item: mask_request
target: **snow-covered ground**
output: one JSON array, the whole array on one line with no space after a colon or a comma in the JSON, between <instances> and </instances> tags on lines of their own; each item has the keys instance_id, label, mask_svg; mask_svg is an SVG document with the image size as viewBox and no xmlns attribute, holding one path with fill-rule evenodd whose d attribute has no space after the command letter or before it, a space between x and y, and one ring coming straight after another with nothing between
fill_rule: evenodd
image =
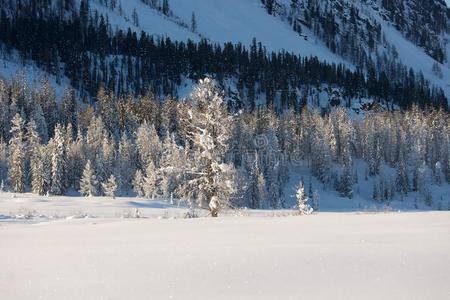
<instances>
[{"instance_id":1,"label":"snow-covered ground","mask_svg":"<svg viewBox=\"0 0 450 300\"><path fill-rule=\"evenodd\" d=\"M391 213L369 214L347 213L323 213L309 216L267 217L233 217L165 220L151 219L135 219L131 220L103 219L62 220L37 224L22 224L0 223L0 299L450 299L450 212L422 212L418 213Z\"/></svg>"}]
</instances>

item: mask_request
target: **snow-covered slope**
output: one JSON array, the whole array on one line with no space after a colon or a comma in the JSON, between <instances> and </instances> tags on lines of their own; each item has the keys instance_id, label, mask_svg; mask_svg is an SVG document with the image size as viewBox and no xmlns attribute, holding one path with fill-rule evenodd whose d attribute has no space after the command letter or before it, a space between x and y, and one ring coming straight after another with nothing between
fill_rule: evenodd
<instances>
[{"instance_id":1,"label":"snow-covered slope","mask_svg":"<svg viewBox=\"0 0 450 300\"><path fill-rule=\"evenodd\" d=\"M90 1L90 7L92 12L98 11L100 14L108 17L109 21L113 27L125 30L129 28L137 32L144 31L158 36L169 37L175 40L186 40L190 39L196 41L200 39L198 35L172 21L171 18L167 17L157 10L153 9L139 0L133 0L121 1L121 11L119 11L118 5L115 9L111 9L101 4L98 0ZM139 24L134 24L132 18L133 10L135 10L138 16Z\"/></svg>"},{"instance_id":2,"label":"snow-covered slope","mask_svg":"<svg viewBox=\"0 0 450 300\"><path fill-rule=\"evenodd\" d=\"M57 97L59 98L63 95L67 88L71 87L69 79L64 76L57 77L49 74L38 67L31 61L24 62L15 55L10 55L6 57L0 57L0 79L5 80L9 82L18 76L23 76L27 83L32 87L36 87L38 90L44 81L48 81L54 89Z\"/></svg>"},{"instance_id":3,"label":"snow-covered slope","mask_svg":"<svg viewBox=\"0 0 450 300\"><path fill-rule=\"evenodd\" d=\"M343 58L329 50L320 38L306 26L302 25L301 34L293 30L286 17L282 15L269 15L260 0L230 0L226 1L218 0L169 0L170 13L164 14L158 9L144 3L149 1L136 0L118 1L116 6L112 9L109 1L91 0L90 5L91 15L96 13L107 17L114 30L118 28L125 30L130 28L138 33L143 31L156 36L169 37L174 40L190 40L199 41L202 37L217 43L231 42L249 45L255 39L260 42L269 50L277 51L284 50L305 56L316 56L321 60L339 63L344 63L352 69L355 64L347 58ZM347 0L342 3L349 3L358 8L360 16L364 22L373 20L381 25L382 35L388 44L396 49L400 62L413 69L424 74L425 78L445 90L446 94L450 99L450 63L438 64L441 70L440 75L432 71L433 65L437 62L407 38L382 16L377 3L373 1L365 1ZM290 4L290 0L276 0L279 4L284 5L284 12L288 9ZM196 24L195 32L191 27L191 20L194 13ZM9 77L11 72L0 70L0 76ZM447 43L447 57L450 57L450 43ZM79 7L81 0L76 0L75 7ZM383 54L383 49L378 49L379 55ZM132 17L134 13L137 17L137 21ZM372 52L371 57L377 56ZM450 41L450 34L446 37Z\"/></svg>"},{"instance_id":4,"label":"snow-covered slope","mask_svg":"<svg viewBox=\"0 0 450 300\"><path fill-rule=\"evenodd\" d=\"M119 15L118 8L112 10L101 4L98 0L93 0L91 4L91 9L107 16L113 25L123 29L130 27L138 32L142 30L155 35L169 37L176 40L181 40L206 38L211 41L221 43L227 42L242 43L249 46L254 38L269 49L275 51L284 50L306 56L316 56L320 59L330 62L344 63L352 68L353 64L347 59L342 58L330 51L307 27L303 26L301 35L294 31L285 18L269 15L260 0L230 0L226 1L216 0L193 0L189 1L181 0L169 0L171 15L167 16L138 0L132 0L122 1L122 11ZM417 72L422 72L425 78L445 90L446 94L450 99L450 63L440 64L442 75L438 75L432 72L433 65L436 61L426 54L424 50L405 38L395 27L382 18L378 7L370 1L364 2L349 0L360 9L363 18L376 20L381 26L382 36L386 37L386 42L395 48L398 52L400 61ZM191 31L190 26L192 14L195 14L197 29L195 33ZM138 13L139 27L134 26L132 19L133 9ZM285 0L279 0L279 4L285 4L288 8L290 1Z\"/></svg>"},{"instance_id":5,"label":"snow-covered slope","mask_svg":"<svg viewBox=\"0 0 450 300\"><path fill-rule=\"evenodd\" d=\"M448 98L450 98L450 62L442 64L437 62L430 56L425 53L424 50L405 38L399 31L394 28L394 26L388 23L379 16L373 8L369 9L382 27L383 34L389 44L393 45L398 53L398 57L403 64L417 72L422 72L425 78L437 86L441 87L445 92ZM437 64L439 64L442 74L438 75L433 72L433 64ZM450 42L447 46L447 55L450 55ZM450 35L447 35L448 40L450 41Z\"/></svg>"},{"instance_id":6,"label":"snow-covered slope","mask_svg":"<svg viewBox=\"0 0 450 300\"><path fill-rule=\"evenodd\" d=\"M277 51L284 50L305 56L317 56L322 60L340 63L345 61L329 50L309 32L305 32L306 38L293 31L287 24L267 14L260 0L230 0L226 1L214 0L192 0L188 1L182 0L170 0L170 6L173 16L169 17L143 3L139 0L132 0L122 1L123 15L119 14L118 9L112 10L102 5L95 0L91 4L91 8L104 15L108 15L110 22L122 29L133 28L137 31L143 30L148 33L161 36L166 36L176 40L181 40L206 38L211 41L219 43L232 42L250 45L254 38L265 46L269 51ZM194 33L189 29L176 23L190 24L193 12L197 22L197 33ZM139 21L139 27L134 26L131 17L135 8Z\"/></svg>"}]
</instances>

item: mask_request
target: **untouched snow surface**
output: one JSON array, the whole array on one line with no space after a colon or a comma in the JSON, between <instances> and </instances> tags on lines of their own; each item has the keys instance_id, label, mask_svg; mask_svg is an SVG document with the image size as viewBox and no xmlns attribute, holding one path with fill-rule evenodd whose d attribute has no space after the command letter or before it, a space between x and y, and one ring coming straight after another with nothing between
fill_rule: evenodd
<instances>
[{"instance_id":1,"label":"untouched snow surface","mask_svg":"<svg viewBox=\"0 0 450 300\"><path fill-rule=\"evenodd\" d=\"M0 299L450 299L450 212L423 212L418 213L363 214L329 213L300 217L235 217L165 220L150 219L130 220L97 219L93 220L68 220L37 224L20 224L0 223Z\"/></svg>"}]
</instances>

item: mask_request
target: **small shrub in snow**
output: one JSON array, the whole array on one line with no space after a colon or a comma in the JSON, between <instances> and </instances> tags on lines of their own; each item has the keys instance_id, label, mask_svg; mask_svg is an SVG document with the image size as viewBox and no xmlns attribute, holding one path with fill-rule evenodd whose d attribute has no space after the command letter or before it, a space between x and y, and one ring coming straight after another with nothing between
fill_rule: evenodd
<instances>
[{"instance_id":1,"label":"small shrub in snow","mask_svg":"<svg viewBox=\"0 0 450 300\"><path fill-rule=\"evenodd\" d=\"M185 213L184 218L188 219L193 218L197 218L199 217L195 210L195 208L191 208Z\"/></svg>"},{"instance_id":2,"label":"small shrub in snow","mask_svg":"<svg viewBox=\"0 0 450 300\"><path fill-rule=\"evenodd\" d=\"M15 216L16 219L32 219L37 214L35 210L29 209L30 208L21 207L18 211L18 212Z\"/></svg>"},{"instance_id":3,"label":"small shrub in snow","mask_svg":"<svg viewBox=\"0 0 450 300\"><path fill-rule=\"evenodd\" d=\"M123 211L120 217L123 218L127 218L125 219L132 218L141 218L141 213L138 208L136 208L133 210L127 209Z\"/></svg>"}]
</instances>

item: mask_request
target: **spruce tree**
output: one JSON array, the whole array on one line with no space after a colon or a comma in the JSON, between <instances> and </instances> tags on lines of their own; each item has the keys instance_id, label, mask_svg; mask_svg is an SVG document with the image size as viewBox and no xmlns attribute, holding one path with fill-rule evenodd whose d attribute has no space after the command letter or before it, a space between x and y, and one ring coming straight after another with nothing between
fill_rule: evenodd
<instances>
[{"instance_id":1,"label":"spruce tree","mask_svg":"<svg viewBox=\"0 0 450 300\"><path fill-rule=\"evenodd\" d=\"M141 170L139 169L138 169L135 174L132 184L133 186L133 190L139 198L140 197L144 196L144 177Z\"/></svg>"},{"instance_id":2,"label":"spruce tree","mask_svg":"<svg viewBox=\"0 0 450 300\"><path fill-rule=\"evenodd\" d=\"M111 175L105 183L102 183L103 192L105 196L115 199L115 198L117 191L117 186L116 179L114 175Z\"/></svg>"},{"instance_id":3,"label":"spruce tree","mask_svg":"<svg viewBox=\"0 0 450 300\"><path fill-rule=\"evenodd\" d=\"M234 167L226 163L225 158L229 145L228 143L231 136L232 128L232 120L227 111L225 103L222 96L211 79L207 78L200 81L198 86L194 90L192 95L193 109L189 111L186 121L189 141L192 145L192 150L187 161L189 168L186 173L186 179L182 186L180 191L183 196L188 199L196 198L200 206L209 208L212 217L217 217L220 210L228 205L229 199L234 190L233 181Z\"/></svg>"},{"instance_id":4,"label":"spruce tree","mask_svg":"<svg viewBox=\"0 0 450 300\"><path fill-rule=\"evenodd\" d=\"M51 188L50 192L55 195L61 195L65 193L66 189L66 145L64 132L62 127L59 123L55 128L54 136L51 142L50 141L51 147Z\"/></svg>"},{"instance_id":5,"label":"spruce tree","mask_svg":"<svg viewBox=\"0 0 450 300\"><path fill-rule=\"evenodd\" d=\"M301 215L308 215L312 213L312 211L313 211L311 207L308 203L309 200L305 193L305 190L303 180L301 180L298 186L296 194L297 204L300 216Z\"/></svg>"},{"instance_id":6,"label":"spruce tree","mask_svg":"<svg viewBox=\"0 0 450 300\"><path fill-rule=\"evenodd\" d=\"M10 184L14 192L23 193L25 189L25 155L24 130L24 122L22 118L18 113L13 118L11 122L12 123L10 133L11 131L11 138L9 142L9 178Z\"/></svg>"},{"instance_id":7,"label":"spruce tree","mask_svg":"<svg viewBox=\"0 0 450 300\"><path fill-rule=\"evenodd\" d=\"M85 196L88 197L96 196L98 189L98 182L93 168L90 160L88 160L84 169L82 177L80 183L80 193Z\"/></svg>"}]
</instances>

